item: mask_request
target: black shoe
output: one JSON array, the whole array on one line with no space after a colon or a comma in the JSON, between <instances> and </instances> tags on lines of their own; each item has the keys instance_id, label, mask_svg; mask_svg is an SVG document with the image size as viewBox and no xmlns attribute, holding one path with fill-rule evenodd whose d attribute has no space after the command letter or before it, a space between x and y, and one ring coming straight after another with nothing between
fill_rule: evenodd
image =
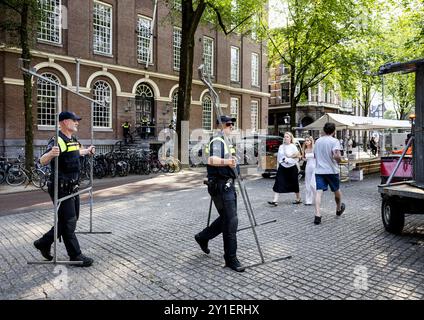
<instances>
[{"instance_id":1,"label":"black shoe","mask_svg":"<svg viewBox=\"0 0 424 320\"><path fill-rule=\"evenodd\" d=\"M76 264L73 266L83 267L87 267L91 266L94 260L91 258L84 256L86 255L81 254L75 257L72 257L71 256L70 261L82 261L82 264Z\"/></svg>"},{"instance_id":2,"label":"black shoe","mask_svg":"<svg viewBox=\"0 0 424 320\"><path fill-rule=\"evenodd\" d=\"M267 203L273 206L277 206L279 204L276 202L267 201L269 202Z\"/></svg>"},{"instance_id":3,"label":"black shoe","mask_svg":"<svg viewBox=\"0 0 424 320\"><path fill-rule=\"evenodd\" d=\"M210 250L208 248L208 240L202 240L199 235L200 234L196 234L195 237L196 242L198 243L201 249L204 253L209 254L210 252Z\"/></svg>"},{"instance_id":4,"label":"black shoe","mask_svg":"<svg viewBox=\"0 0 424 320\"><path fill-rule=\"evenodd\" d=\"M345 207L346 207L344 203L341 204L341 208L338 212L336 209L336 215L339 216L345 211Z\"/></svg>"},{"instance_id":5,"label":"black shoe","mask_svg":"<svg viewBox=\"0 0 424 320\"><path fill-rule=\"evenodd\" d=\"M315 225L319 225L321 222L321 217L319 216L315 216L314 221L314 223Z\"/></svg>"},{"instance_id":6,"label":"black shoe","mask_svg":"<svg viewBox=\"0 0 424 320\"><path fill-rule=\"evenodd\" d=\"M40 250L41 253L44 258L49 261L53 260L53 256L51 254L51 245L47 246L44 246L42 245L40 240L37 240L33 243L36 249Z\"/></svg>"},{"instance_id":7,"label":"black shoe","mask_svg":"<svg viewBox=\"0 0 424 320\"><path fill-rule=\"evenodd\" d=\"M234 258L226 262L225 267L228 267L237 272L243 272L245 271L245 267L241 265L237 258Z\"/></svg>"},{"instance_id":8,"label":"black shoe","mask_svg":"<svg viewBox=\"0 0 424 320\"><path fill-rule=\"evenodd\" d=\"M301 204L302 202L302 200L300 199L296 199L296 200L291 203L294 204Z\"/></svg>"}]
</instances>

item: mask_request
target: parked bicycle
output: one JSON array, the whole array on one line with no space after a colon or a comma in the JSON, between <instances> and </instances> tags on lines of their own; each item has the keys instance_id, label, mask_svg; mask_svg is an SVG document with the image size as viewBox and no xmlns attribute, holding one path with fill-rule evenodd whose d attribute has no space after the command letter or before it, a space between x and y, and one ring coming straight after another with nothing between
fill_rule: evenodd
<instances>
[{"instance_id":1,"label":"parked bicycle","mask_svg":"<svg viewBox=\"0 0 424 320\"><path fill-rule=\"evenodd\" d=\"M40 188L40 181L42 176L43 178L44 173L39 167L36 162L36 166L29 171L24 166L19 157L17 163L13 164L8 171L6 178L6 183L12 186L18 186L23 184L26 182L28 184L32 183L36 187Z\"/></svg>"}]
</instances>

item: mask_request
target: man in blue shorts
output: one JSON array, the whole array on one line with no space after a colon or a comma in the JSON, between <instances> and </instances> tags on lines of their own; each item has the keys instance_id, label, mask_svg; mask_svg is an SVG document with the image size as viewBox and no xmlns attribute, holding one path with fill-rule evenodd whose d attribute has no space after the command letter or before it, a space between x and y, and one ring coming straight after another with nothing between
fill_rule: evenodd
<instances>
[{"instance_id":1,"label":"man in blue shorts","mask_svg":"<svg viewBox=\"0 0 424 320\"><path fill-rule=\"evenodd\" d=\"M341 160L341 148L339 140L334 138L335 128L335 124L329 122L325 124L323 129L325 134L318 139L315 144L314 151L316 162L315 176L316 180L316 190L317 188L315 203L315 213L314 224L319 225L321 222L320 205L323 192L327 190L329 185L332 192L334 192L337 207L336 210L336 215L339 216L345 211L345 204L341 202L342 196L341 192L339 189L340 182L339 173L339 164Z\"/></svg>"}]
</instances>

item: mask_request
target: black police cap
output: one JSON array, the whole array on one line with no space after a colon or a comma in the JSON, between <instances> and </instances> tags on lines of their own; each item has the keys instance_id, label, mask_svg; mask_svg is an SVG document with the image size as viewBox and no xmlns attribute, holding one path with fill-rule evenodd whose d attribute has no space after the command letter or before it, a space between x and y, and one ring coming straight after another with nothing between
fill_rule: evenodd
<instances>
[{"instance_id":1,"label":"black police cap","mask_svg":"<svg viewBox=\"0 0 424 320\"><path fill-rule=\"evenodd\" d=\"M234 123L236 122L236 118L230 116L224 115L220 117L222 123L225 123L230 122ZM219 124L219 120L217 118L216 123L217 124Z\"/></svg>"},{"instance_id":2,"label":"black police cap","mask_svg":"<svg viewBox=\"0 0 424 320\"><path fill-rule=\"evenodd\" d=\"M77 121L81 120L81 117L77 116L74 112L66 111L64 111L59 114L59 121L62 121L68 119L77 120Z\"/></svg>"}]
</instances>

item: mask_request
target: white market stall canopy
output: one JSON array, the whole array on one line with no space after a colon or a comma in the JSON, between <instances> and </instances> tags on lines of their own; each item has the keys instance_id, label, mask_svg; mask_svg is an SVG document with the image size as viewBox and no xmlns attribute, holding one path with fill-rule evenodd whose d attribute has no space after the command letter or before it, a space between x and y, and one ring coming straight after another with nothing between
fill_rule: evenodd
<instances>
[{"instance_id":1,"label":"white market stall canopy","mask_svg":"<svg viewBox=\"0 0 424 320\"><path fill-rule=\"evenodd\" d=\"M322 130L326 122L333 122L336 126L336 130L348 129L349 130L375 130L380 129L401 128L410 129L411 125L409 121L405 120L393 120L377 118L346 115L343 114L327 113L314 122L300 129L307 130Z\"/></svg>"}]
</instances>

